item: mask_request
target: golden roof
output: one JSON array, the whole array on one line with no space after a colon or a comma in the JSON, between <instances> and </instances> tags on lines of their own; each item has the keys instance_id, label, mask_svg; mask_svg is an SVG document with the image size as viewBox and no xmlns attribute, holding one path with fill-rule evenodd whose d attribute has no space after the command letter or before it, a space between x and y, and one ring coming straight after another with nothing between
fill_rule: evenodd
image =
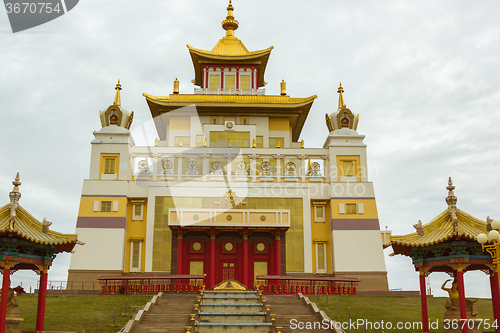
<instances>
[{"instance_id":1,"label":"golden roof","mask_svg":"<svg viewBox=\"0 0 500 333\"><path fill-rule=\"evenodd\" d=\"M240 103L263 104L300 104L310 102L317 98L317 94L306 98L293 98L289 96L277 95L223 95L201 94L171 94L168 96L154 96L143 92L143 96L148 100L161 103L159 104L178 103Z\"/></svg>"},{"instance_id":2,"label":"golden roof","mask_svg":"<svg viewBox=\"0 0 500 333\"><path fill-rule=\"evenodd\" d=\"M292 141L297 142L304 125L310 109L317 96L315 95L305 98L291 98L290 96L274 95L232 95L188 94L172 94L168 96L157 97L144 93L147 102L153 118L155 118L172 111L186 106L195 105L198 116L209 116L213 115L228 116L242 115L253 116L283 117L289 119L292 130ZM158 122L157 130L161 140L166 140L166 134Z\"/></svg>"},{"instance_id":3,"label":"golden roof","mask_svg":"<svg viewBox=\"0 0 500 333\"><path fill-rule=\"evenodd\" d=\"M234 36L234 32L238 27L238 21L234 20L233 11L231 0L227 8L228 12L226 19L222 22L222 26L226 31L226 36L219 40L211 51L197 49L187 45L192 59L195 71L194 85L202 86L202 65L220 64L227 65L256 65L257 69L257 86L261 87L265 85L264 76L265 69L272 49L272 46L264 50L250 52L245 46L241 40Z\"/></svg>"},{"instance_id":4,"label":"golden roof","mask_svg":"<svg viewBox=\"0 0 500 333\"><path fill-rule=\"evenodd\" d=\"M465 239L476 241L477 236L481 233L487 233L487 223L459 209L456 210L457 223L455 228L452 217L448 209L447 209L429 222L422 226L423 235L418 235L418 232L405 235L391 236L391 245L396 245L414 247L422 247L445 242L450 240Z\"/></svg>"},{"instance_id":5,"label":"golden roof","mask_svg":"<svg viewBox=\"0 0 500 333\"><path fill-rule=\"evenodd\" d=\"M77 234L63 234L49 229L45 234L42 230L44 224L35 218L20 205L17 207L12 230L10 227L10 210L9 203L0 208L0 237L4 237L9 234L15 235L19 237L36 243L48 245L68 245L60 248L55 252L71 251L77 241Z\"/></svg>"}]
</instances>

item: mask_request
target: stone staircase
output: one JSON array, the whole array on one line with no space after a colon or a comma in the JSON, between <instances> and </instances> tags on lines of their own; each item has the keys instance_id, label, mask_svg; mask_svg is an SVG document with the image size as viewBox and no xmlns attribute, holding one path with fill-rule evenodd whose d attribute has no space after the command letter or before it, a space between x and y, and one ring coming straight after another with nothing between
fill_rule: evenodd
<instances>
[{"instance_id":1,"label":"stone staircase","mask_svg":"<svg viewBox=\"0 0 500 333\"><path fill-rule=\"evenodd\" d=\"M142 319L139 324L136 324L130 332L135 333L163 333L165 332L186 333L186 326L190 325L190 315L193 311L194 305L197 301L196 294L164 294L157 302Z\"/></svg>"},{"instance_id":2,"label":"stone staircase","mask_svg":"<svg viewBox=\"0 0 500 333\"><path fill-rule=\"evenodd\" d=\"M282 333L291 332L320 332L324 333L331 332L338 332L331 329L298 329L298 323L304 323L305 326L309 321L314 326L314 322L321 323L323 318L317 313L313 309L311 305L306 304L306 302L296 294L291 295L266 295L266 302L270 307L271 313L276 314L275 318L277 327L282 327L281 331ZM295 326L295 330L291 328Z\"/></svg>"},{"instance_id":3,"label":"stone staircase","mask_svg":"<svg viewBox=\"0 0 500 333\"><path fill-rule=\"evenodd\" d=\"M264 305L260 296L256 291L228 290L218 290L216 291L205 291L201 297L196 318L196 323L194 327L194 332L199 333L217 333L221 332L228 333L238 333L249 332L266 333L271 332L272 323L268 321L268 314L264 309Z\"/></svg>"}]
</instances>

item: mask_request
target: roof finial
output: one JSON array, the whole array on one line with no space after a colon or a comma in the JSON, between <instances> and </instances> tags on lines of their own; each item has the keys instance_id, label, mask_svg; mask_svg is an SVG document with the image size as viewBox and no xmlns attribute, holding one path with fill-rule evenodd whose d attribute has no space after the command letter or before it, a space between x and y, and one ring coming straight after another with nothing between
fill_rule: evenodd
<instances>
[{"instance_id":1,"label":"roof finial","mask_svg":"<svg viewBox=\"0 0 500 333\"><path fill-rule=\"evenodd\" d=\"M226 37L233 36L234 36L234 30L238 29L239 22L234 19L233 12L234 8L232 5L231 0L229 0L229 4L227 8L228 13L226 19L222 22L222 26L225 31L226 29Z\"/></svg>"},{"instance_id":2,"label":"roof finial","mask_svg":"<svg viewBox=\"0 0 500 333\"><path fill-rule=\"evenodd\" d=\"M21 194L19 190L19 186L23 183L20 182L19 172L18 172L15 179L12 183L14 186L13 191L9 193L10 201L10 211L9 230L13 230L15 222L15 220L17 209L19 205L19 199L21 198Z\"/></svg>"},{"instance_id":3,"label":"roof finial","mask_svg":"<svg viewBox=\"0 0 500 333\"><path fill-rule=\"evenodd\" d=\"M340 85L338 89L339 97L339 102L338 106L339 110L341 108L347 107L346 106L344 102L343 95L344 90L340 81Z\"/></svg>"},{"instance_id":4,"label":"roof finial","mask_svg":"<svg viewBox=\"0 0 500 333\"><path fill-rule=\"evenodd\" d=\"M113 104L116 105L120 106L121 105L120 94L120 90L122 90L120 82L120 80L118 80L118 82L115 88L117 92L116 91L116 95Z\"/></svg>"},{"instance_id":5,"label":"roof finial","mask_svg":"<svg viewBox=\"0 0 500 333\"><path fill-rule=\"evenodd\" d=\"M448 210L453 223L454 232L455 231L457 231L458 226L457 209L456 205L457 201L457 197L454 195L454 191L455 187L453 184L451 177L449 177L448 185L446 188L449 192L448 191L448 196L446 197L446 201L448 205Z\"/></svg>"}]
</instances>

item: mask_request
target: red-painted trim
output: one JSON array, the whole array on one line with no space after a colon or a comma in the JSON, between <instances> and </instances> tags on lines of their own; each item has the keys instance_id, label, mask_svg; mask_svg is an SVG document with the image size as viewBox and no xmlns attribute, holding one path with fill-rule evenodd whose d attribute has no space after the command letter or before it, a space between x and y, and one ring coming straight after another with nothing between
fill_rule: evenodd
<instances>
[{"instance_id":1,"label":"red-painted trim","mask_svg":"<svg viewBox=\"0 0 500 333\"><path fill-rule=\"evenodd\" d=\"M215 228L211 226L210 237L210 255L209 262L210 266L209 275L209 284L208 288L212 288L215 284L215 273L216 275L215 266L215 250L216 252L215 245Z\"/></svg>"},{"instance_id":2,"label":"red-painted trim","mask_svg":"<svg viewBox=\"0 0 500 333\"><path fill-rule=\"evenodd\" d=\"M128 197L125 195L96 195L98 194L94 195L83 195L82 193L81 197L118 197L116 198L121 197Z\"/></svg>"},{"instance_id":3,"label":"red-painted trim","mask_svg":"<svg viewBox=\"0 0 500 333\"><path fill-rule=\"evenodd\" d=\"M47 283L47 277L48 273L42 270L40 273L40 279L39 290L38 301L37 316L36 327L36 331L44 331L44 323L46 303Z\"/></svg>"},{"instance_id":4,"label":"red-painted trim","mask_svg":"<svg viewBox=\"0 0 500 333\"><path fill-rule=\"evenodd\" d=\"M242 281L244 285L248 287L249 278L248 273L248 264L249 266L248 259L248 228L244 228L243 231L243 239L242 243L243 251L243 277Z\"/></svg>"},{"instance_id":5,"label":"red-painted trim","mask_svg":"<svg viewBox=\"0 0 500 333\"><path fill-rule=\"evenodd\" d=\"M182 274L183 258L183 243L182 232L182 228L179 227L178 229L177 244L177 274L180 275Z\"/></svg>"},{"instance_id":6,"label":"red-painted trim","mask_svg":"<svg viewBox=\"0 0 500 333\"><path fill-rule=\"evenodd\" d=\"M224 67L221 66L221 72L220 85L220 89L223 90L224 88Z\"/></svg>"},{"instance_id":7,"label":"red-painted trim","mask_svg":"<svg viewBox=\"0 0 500 333\"><path fill-rule=\"evenodd\" d=\"M280 276L281 274L281 245L280 228L276 228L275 248L275 263L276 275Z\"/></svg>"},{"instance_id":8,"label":"red-painted trim","mask_svg":"<svg viewBox=\"0 0 500 333\"><path fill-rule=\"evenodd\" d=\"M76 228L103 228L122 229L126 229L126 217L77 217L77 223Z\"/></svg>"},{"instance_id":9,"label":"red-painted trim","mask_svg":"<svg viewBox=\"0 0 500 333\"><path fill-rule=\"evenodd\" d=\"M420 267L419 270L420 275L419 276L420 293L421 303L422 322L423 332L425 333L429 333L428 312L427 301L426 292L425 275L422 267Z\"/></svg>"},{"instance_id":10,"label":"red-painted trim","mask_svg":"<svg viewBox=\"0 0 500 333\"><path fill-rule=\"evenodd\" d=\"M498 274L499 273L495 272L490 276L490 283L492 299L492 303L494 319L498 324L500 321L500 288L499 283ZM495 327L495 332L498 333L500 332L500 326Z\"/></svg>"},{"instance_id":11,"label":"red-painted trim","mask_svg":"<svg viewBox=\"0 0 500 333\"><path fill-rule=\"evenodd\" d=\"M4 268L3 273L2 289L3 291L1 296L0 309L0 333L5 333L6 325L6 313L7 305L8 293L7 291L9 287L10 283L10 268Z\"/></svg>"},{"instance_id":12,"label":"red-painted trim","mask_svg":"<svg viewBox=\"0 0 500 333\"><path fill-rule=\"evenodd\" d=\"M457 271L458 293L459 291L460 314L460 322L461 324L465 323L465 325L461 325L462 327L462 333L468 333L467 317L466 306L466 302L464 284L463 272L461 268L457 269L457 270ZM461 264L457 265L461 266Z\"/></svg>"},{"instance_id":13,"label":"red-painted trim","mask_svg":"<svg viewBox=\"0 0 500 333\"><path fill-rule=\"evenodd\" d=\"M313 277L309 277L287 276L282 276L262 275L258 275L256 278L260 280L292 280L313 281L320 281L341 282L352 282L357 283L361 282L361 280L357 278L331 278Z\"/></svg>"},{"instance_id":14,"label":"red-painted trim","mask_svg":"<svg viewBox=\"0 0 500 333\"><path fill-rule=\"evenodd\" d=\"M240 87L239 82L240 84L239 79L239 69L237 66L236 76L235 81L236 79L236 89L239 89L239 85Z\"/></svg>"},{"instance_id":15,"label":"red-painted trim","mask_svg":"<svg viewBox=\"0 0 500 333\"><path fill-rule=\"evenodd\" d=\"M380 230L379 219L331 219L331 230Z\"/></svg>"}]
</instances>

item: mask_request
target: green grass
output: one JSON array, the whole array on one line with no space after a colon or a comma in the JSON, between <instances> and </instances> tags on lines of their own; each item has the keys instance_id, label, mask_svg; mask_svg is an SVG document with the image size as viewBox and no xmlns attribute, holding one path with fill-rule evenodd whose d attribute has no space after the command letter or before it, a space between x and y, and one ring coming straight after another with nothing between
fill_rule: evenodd
<instances>
[{"instance_id":1,"label":"green grass","mask_svg":"<svg viewBox=\"0 0 500 333\"><path fill-rule=\"evenodd\" d=\"M47 298L44 331L60 331L83 332L88 333L99 332L99 323L101 318L102 324L102 333L109 333L116 332L124 326L152 297L152 295L136 295L136 307L134 307L134 295L99 295L97 296L48 296ZM20 326L20 330L25 331L35 331L37 304L38 297L33 296L21 296L17 298L19 302L19 309L24 320ZM114 312L115 306L117 310L116 325L113 327ZM124 315L126 300L128 300L128 305L126 315Z\"/></svg>"},{"instance_id":2,"label":"green grass","mask_svg":"<svg viewBox=\"0 0 500 333\"><path fill-rule=\"evenodd\" d=\"M351 320L365 319L369 322L373 323L383 321L392 323L394 329L384 329L384 333L395 332L418 332L418 329L406 329L399 330L395 328L397 322L421 322L421 318L420 297L380 296L328 296L329 304L327 308L326 303L326 296L321 296L318 302L317 296L309 296L310 300L316 303L320 308L326 312L329 317L338 322L349 322L349 307ZM439 321L439 330L431 328L430 332L445 332L443 321L444 315L446 298L436 298L431 297L427 298L429 319L433 322ZM474 308L479 313L478 317L484 319L489 319L491 324L493 321L493 316L491 299L479 299ZM348 333L364 332L364 325L357 329L348 329ZM382 332L382 329L368 329L367 332ZM336 314L336 301L338 301L338 317ZM484 330L487 331L494 331L494 329Z\"/></svg>"}]
</instances>

